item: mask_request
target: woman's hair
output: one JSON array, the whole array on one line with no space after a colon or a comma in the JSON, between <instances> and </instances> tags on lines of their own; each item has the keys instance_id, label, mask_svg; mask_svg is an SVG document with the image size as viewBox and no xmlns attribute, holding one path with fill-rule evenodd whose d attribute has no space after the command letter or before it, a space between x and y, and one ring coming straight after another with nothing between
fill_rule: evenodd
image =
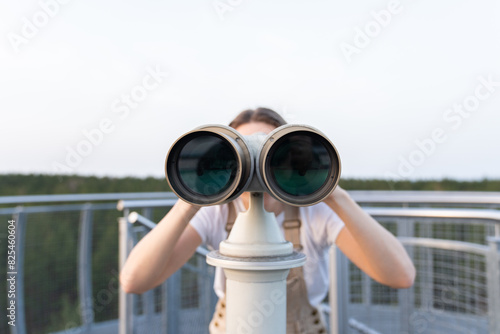
<instances>
[{"instance_id":1,"label":"woman's hair","mask_svg":"<svg viewBox=\"0 0 500 334\"><path fill-rule=\"evenodd\" d=\"M264 108L258 108L254 110L252 109L245 110L236 116L229 124L230 127L235 128L247 123L256 122L260 122L268 124L277 127L286 124L286 120L276 112L270 109Z\"/></svg>"}]
</instances>

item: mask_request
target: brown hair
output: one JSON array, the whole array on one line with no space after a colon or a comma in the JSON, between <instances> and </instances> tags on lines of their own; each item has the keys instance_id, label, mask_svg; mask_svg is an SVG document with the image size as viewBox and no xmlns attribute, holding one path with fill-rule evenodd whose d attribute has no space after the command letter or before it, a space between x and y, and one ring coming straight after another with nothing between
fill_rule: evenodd
<instances>
[{"instance_id":1,"label":"brown hair","mask_svg":"<svg viewBox=\"0 0 500 334\"><path fill-rule=\"evenodd\" d=\"M235 128L247 123L256 122L260 122L268 124L277 127L286 124L286 122L283 117L273 110L266 108L260 108L254 109L249 109L243 111L234 118L229 124L230 127Z\"/></svg>"}]
</instances>

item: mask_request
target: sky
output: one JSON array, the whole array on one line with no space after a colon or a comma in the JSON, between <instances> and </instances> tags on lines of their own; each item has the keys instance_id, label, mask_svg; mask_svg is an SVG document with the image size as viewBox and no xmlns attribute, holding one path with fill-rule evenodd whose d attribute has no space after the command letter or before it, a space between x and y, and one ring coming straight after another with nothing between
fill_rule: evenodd
<instances>
[{"instance_id":1,"label":"sky","mask_svg":"<svg viewBox=\"0 0 500 334\"><path fill-rule=\"evenodd\" d=\"M165 156L173 142L181 135L203 124L226 124L242 110L261 106L275 109L291 123L307 124L317 128L330 138L340 152L343 177L404 179L449 178L463 179L500 178L500 2L493 0L464 1L460 0L321 1L197 0L190 1L72 0L0 1L0 154L0 173L60 173L105 176L163 177Z\"/></svg>"}]
</instances>

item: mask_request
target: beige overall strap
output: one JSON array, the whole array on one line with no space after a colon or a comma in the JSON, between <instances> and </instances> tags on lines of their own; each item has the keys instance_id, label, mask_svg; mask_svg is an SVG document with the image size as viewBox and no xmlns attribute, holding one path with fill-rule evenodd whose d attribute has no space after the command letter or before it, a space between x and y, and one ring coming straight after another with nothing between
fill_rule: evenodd
<instances>
[{"instance_id":1,"label":"beige overall strap","mask_svg":"<svg viewBox=\"0 0 500 334\"><path fill-rule=\"evenodd\" d=\"M299 208L295 206L285 205L284 211L285 215L283 223L283 227L285 236L285 239L293 244L295 250L299 251L303 248L301 244L300 238L300 234L301 222L299 215Z\"/></svg>"},{"instance_id":2,"label":"beige overall strap","mask_svg":"<svg viewBox=\"0 0 500 334\"><path fill-rule=\"evenodd\" d=\"M228 215L227 219L226 226L225 228L229 236L230 231L231 231L237 216L234 202L230 202L229 204L228 202Z\"/></svg>"},{"instance_id":3,"label":"beige overall strap","mask_svg":"<svg viewBox=\"0 0 500 334\"><path fill-rule=\"evenodd\" d=\"M314 307L310 305L307 292L307 288L302 267L299 267L290 269L290 273L287 278L287 325L286 334L326 334L327 330L322 320L320 312ZM286 241L292 242L296 251L301 251L302 249L300 238L301 221L298 207L285 205L285 217L283 225Z\"/></svg>"}]
</instances>

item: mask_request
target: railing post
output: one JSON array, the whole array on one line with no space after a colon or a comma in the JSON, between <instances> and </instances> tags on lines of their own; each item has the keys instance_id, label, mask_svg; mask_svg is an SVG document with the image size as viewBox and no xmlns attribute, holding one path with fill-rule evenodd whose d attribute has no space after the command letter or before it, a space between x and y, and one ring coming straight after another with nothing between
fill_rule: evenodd
<instances>
[{"instance_id":1,"label":"railing post","mask_svg":"<svg viewBox=\"0 0 500 334\"><path fill-rule=\"evenodd\" d=\"M488 297L489 334L500 334L500 321L499 317L500 313L500 237L488 237L487 240L490 247L490 250L487 256L487 275Z\"/></svg>"},{"instance_id":2,"label":"railing post","mask_svg":"<svg viewBox=\"0 0 500 334\"><path fill-rule=\"evenodd\" d=\"M397 293L398 293L398 302L400 309L400 332L409 334L413 333L413 328L410 322L411 315L414 313L414 291L412 287L408 289L399 289ZM413 220L407 219L399 219L397 227L397 237L414 237L414 224ZM414 256L414 252L410 245L410 247L407 251L409 256L413 262Z\"/></svg>"},{"instance_id":3,"label":"railing post","mask_svg":"<svg viewBox=\"0 0 500 334\"><path fill-rule=\"evenodd\" d=\"M143 312L146 330L149 332L153 332L155 330L154 328L153 317L155 313L154 297L155 289L150 289L142 294L139 298L142 298ZM146 218L150 220L152 219L152 208L148 207L142 209L142 215ZM146 234L150 231L145 229L144 234Z\"/></svg>"},{"instance_id":4,"label":"railing post","mask_svg":"<svg viewBox=\"0 0 500 334\"><path fill-rule=\"evenodd\" d=\"M170 276L170 277L167 281L167 293L166 297L167 301L167 333L179 333L179 310L181 305L180 300L181 302L181 275L182 269L180 269Z\"/></svg>"},{"instance_id":5,"label":"railing post","mask_svg":"<svg viewBox=\"0 0 500 334\"><path fill-rule=\"evenodd\" d=\"M433 256L434 252L432 248L417 248L419 256L421 257L421 268L417 268L417 272L419 276L419 282L421 291L420 294L421 302L421 306L419 306L425 310L432 310L434 307L434 285L433 281L434 273L434 261ZM421 235L418 237L429 238L436 238L433 234L432 227L430 223L421 224Z\"/></svg>"},{"instance_id":6,"label":"railing post","mask_svg":"<svg viewBox=\"0 0 500 334\"><path fill-rule=\"evenodd\" d=\"M367 275L363 273L362 273L361 277L362 295L361 293L362 298L362 302L365 306L366 307L370 307L372 303L372 285L371 278Z\"/></svg>"},{"instance_id":7,"label":"railing post","mask_svg":"<svg viewBox=\"0 0 500 334\"><path fill-rule=\"evenodd\" d=\"M119 334L134 334L133 323L133 295L125 293L120 285L119 302ZM120 271L122 270L126 260L133 246L132 243L132 227L128 220L129 209L124 209L124 217L119 218L119 265Z\"/></svg>"},{"instance_id":8,"label":"railing post","mask_svg":"<svg viewBox=\"0 0 500 334\"><path fill-rule=\"evenodd\" d=\"M26 220L26 215L23 211L23 207L19 206L13 215L13 219L15 222L15 257L16 261L14 270L8 269L8 275L15 277L16 293L14 298L16 309L15 315L16 317L15 326L10 326L11 332L13 334L25 334L26 332L25 310L24 299L24 263ZM7 283L7 290L8 292L10 287Z\"/></svg>"},{"instance_id":9,"label":"railing post","mask_svg":"<svg viewBox=\"0 0 500 334\"><path fill-rule=\"evenodd\" d=\"M148 219L151 220L152 220L152 213L153 215L152 209L151 207L147 207L142 209L142 216L143 216Z\"/></svg>"},{"instance_id":10,"label":"railing post","mask_svg":"<svg viewBox=\"0 0 500 334\"><path fill-rule=\"evenodd\" d=\"M329 279L330 283L329 292L330 319L330 334L339 334L339 284L339 280L337 268L338 268L337 253L337 249L334 244L329 251L330 266Z\"/></svg>"},{"instance_id":11,"label":"railing post","mask_svg":"<svg viewBox=\"0 0 500 334\"><path fill-rule=\"evenodd\" d=\"M167 280L161 284L161 292L162 296L161 301L162 301L161 310L161 334L168 334L168 304L167 295L168 297L167 288Z\"/></svg>"},{"instance_id":12,"label":"railing post","mask_svg":"<svg viewBox=\"0 0 500 334\"><path fill-rule=\"evenodd\" d=\"M330 334L340 334L347 333L348 329L348 311L350 290L348 277L349 275L349 262L346 256L333 245L330 251L330 280L335 280L330 282L330 289L329 293L331 313L330 314Z\"/></svg>"},{"instance_id":13,"label":"railing post","mask_svg":"<svg viewBox=\"0 0 500 334\"><path fill-rule=\"evenodd\" d=\"M90 333L92 325L94 321L94 316L92 298L92 269L91 265L92 251L92 229L93 213L91 204L87 203L81 212L80 221L80 227L78 251L78 280L80 305L82 324L81 329L82 333Z\"/></svg>"},{"instance_id":14,"label":"railing post","mask_svg":"<svg viewBox=\"0 0 500 334\"><path fill-rule=\"evenodd\" d=\"M213 271L214 267L208 265L205 260L205 255L202 259L199 255L196 255L198 260L197 266L200 272L197 276L197 283L199 291L201 291L199 298L199 305L205 305L204 309L203 316L204 323L209 324L212 318L216 304L215 295L213 288L213 275L211 275L211 271Z\"/></svg>"}]
</instances>

